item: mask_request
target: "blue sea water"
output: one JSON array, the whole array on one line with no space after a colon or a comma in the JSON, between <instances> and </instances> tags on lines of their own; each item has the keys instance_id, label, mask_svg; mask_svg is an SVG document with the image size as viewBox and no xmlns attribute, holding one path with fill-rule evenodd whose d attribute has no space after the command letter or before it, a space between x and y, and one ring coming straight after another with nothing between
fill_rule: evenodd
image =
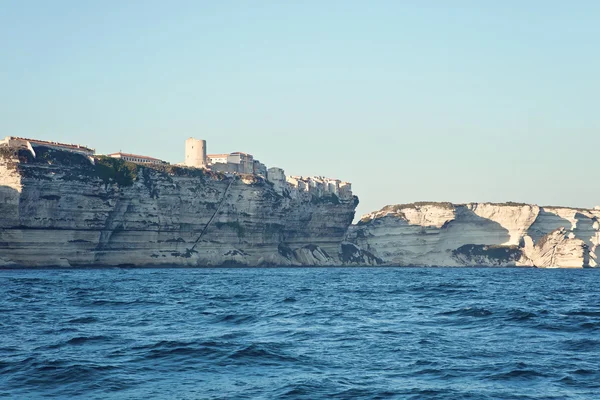
<instances>
[{"instance_id":1,"label":"blue sea water","mask_svg":"<svg viewBox=\"0 0 600 400\"><path fill-rule=\"evenodd\" d=\"M49 398L74 399L321 399L600 399L600 270L361 268L248 269L109 269L69 270L0 270L0 397L23 399Z\"/></svg>"}]
</instances>

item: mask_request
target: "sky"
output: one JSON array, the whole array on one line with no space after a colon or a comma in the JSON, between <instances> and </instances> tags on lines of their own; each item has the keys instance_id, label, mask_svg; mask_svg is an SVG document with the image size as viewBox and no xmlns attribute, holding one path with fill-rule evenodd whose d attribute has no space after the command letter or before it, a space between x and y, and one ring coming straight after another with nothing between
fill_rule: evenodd
<instances>
[{"instance_id":1,"label":"sky","mask_svg":"<svg viewBox=\"0 0 600 400\"><path fill-rule=\"evenodd\" d=\"M377 210L385 205L417 201L498 202L510 201L583 207L600 206L600 51L600 1L507 0L503 1L354 1L322 0L286 1L116 0L94 1L0 0L0 137L11 135L89 145L101 153L121 151L161 158L173 163L184 161L184 141L189 137L206 139L209 153L247 151L269 166L283 167L287 175L321 175L351 182L360 200L357 215Z\"/></svg>"}]
</instances>

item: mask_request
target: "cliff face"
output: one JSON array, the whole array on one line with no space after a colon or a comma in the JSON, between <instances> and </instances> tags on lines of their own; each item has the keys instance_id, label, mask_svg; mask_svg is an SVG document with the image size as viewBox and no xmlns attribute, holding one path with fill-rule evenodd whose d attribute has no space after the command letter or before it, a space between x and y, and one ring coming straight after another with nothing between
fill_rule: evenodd
<instances>
[{"instance_id":1,"label":"cliff face","mask_svg":"<svg viewBox=\"0 0 600 400\"><path fill-rule=\"evenodd\" d=\"M353 218L358 199L354 197L341 198L332 194L301 193L274 187L270 182L252 175L231 177L209 171L166 166L144 167L115 160L97 158L94 165L86 156L37 146L34 153L23 149L2 148L0 154L0 266L105 266L128 265L138 266L169 265L192 266L229 265L339 265L342 241Z\"/></svg>"},{"instance_id":2,"label":"cliff face","mask_svg":"<svg viewBox=\"0 0 600 400\"><path fill-rule=\"evenodd\" d=\"M504 204L474 203L459 205L448 203L417 203L404 205L386 206L382 210L364 216L357 225L351 227L347 236L347 242L356 246L354 258L360 258L364 253L375 264L391 265L464 266L530 266L552 268L596 267L600 261L600 210L589 210L508 203Z\"/></svg>"},{"instance_id":3,"label":"cliff face","mask_svg":"<svg viewBox=\"0 0 600 400\"><path fill-rule=\"evenodd\" d=\"M311 265L517 266L556 268L595 267L600 263L600 210L592 210L509 203L505 204L475 203L456 205L449 203L423 203L389 206L363 217L357 225L351 225L358 199L352 195L347 184L295 179L291 184L279 179L273 183L252 175L229 176L200 169L181 168L167 165L143 166L100 157L94 158L41 146L28 149L0 147L0 266L130 266ZM336 186L339 195L324 191L325 183Z\"/></svg>"}]
</instances>

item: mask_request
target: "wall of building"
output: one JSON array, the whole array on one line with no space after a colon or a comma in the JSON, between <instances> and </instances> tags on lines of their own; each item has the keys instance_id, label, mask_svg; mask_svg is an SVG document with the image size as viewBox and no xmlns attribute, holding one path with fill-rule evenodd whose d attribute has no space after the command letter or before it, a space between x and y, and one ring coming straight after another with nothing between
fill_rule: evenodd
<instances>
[{"instance_id":1,"label":"wall of building","mask_svg":"<svg viewBox=\"0 0 600 400\"><path fill-rule=\"evenodd\" d=\"M206 141L189 137L186 141L185 146L185 165L191 167L202 168L206 168L207 163L206 152Z\"/></svg>"},{"instance_id":2,"label":"wall of building","mask_svg":"<svg viewBox=\"0 0 600 400\"><path fill-rule=\"evenodd\" d=\"M207 163L212 170L223 172L233 172L247 174L256 174L266 176L266 167L258 161L258 165L251 154L239 152L235 152L228 154L217 154L207 155ZM231 165L227 167L224 165Z\"/></svg>"},{"instance_id":3,"label":"wall of building","mask_svg":"<svg viewBox=\"0 0 600 400\"><path fill-rule=\"evenodd\" d=\"M227 159L227 163L235 164L239 165L238 169L240 173L253 174L254 172L254 160L252 155L246 153L236 152L228 155Z\"/></svg>"},{"instance_id":4,"label":"wall of building","mask_svg":"<svg viewBox=\"0 0 600 400\"><path fill-rule=\"evenodd\" d=\"M351 199L353 195L352 193L351 184L348 182L343 182L339 180L322 177L307 177L294 176L286 178L286 182L291 191L296 191L299 193L309 193L318 196L333 194L344 200Z\"/></svg>"},{"instance_id":5,"label":"wall of building","mask_svg":"<svg viewBox=\"0 0 600 400\"><path fill-rule=\"evenodd\" d=\"M340 184L339 191L339 197L342 199L348 199L352 198L353 194L352 192L351 183L347 182L343 182Z\"/></svg>"},{"instance_id":6,"label":"wall of building","mask_svg":"<svg viewBox=\"0 0 600 400\"><path fill-rule=\"evenodd\" d=\"M224 163L215 163L210 165L210 169L213 171L227 173L245 173L242 171L240 171L240 165L238 164Z\"/></svg>"},{"instance_id":7,"label":"wall of building","mask_svg":"<svg viewBox=\"0 0 600 400\"><path fill-rule=\"evenodd\" d=\"M107 156L114 158L122 159L129 162L148 164L168 164L167 162L157 159L150 157L143 156L139 155L130 154L114 153Z\"/></svg>"},{"instance_id":8,"label":"wall of building","mask_svg":"<svg viewBox=\"0 0 600 400\"><path fill-rule=\"evenodd\" d=\"M268 168L262 163L250 154L241 152L235 152L228 154L216 154L208 155L207 158L211 170L227 173L252 174L262 176L272 183L275 190L283 195L289 196L293 199L310 194L312 196L318 196L333 194L344 200L351 199L353 196L350 183L320 176L318 177L302 177L298 176L286 178L285 172L282 168L274 167Z\"/></svg>"},{"instance_id":9,"label":"wall of building","mask_svg":"<svg viewBox=\"0 0 600 400\"><path fill-rule=\"evenodd\" d=\"M207 164L226 163L227 163L227 154L221 154L217 155L207 155Z\"/></svg>"},{"instance_id":10,"label":"wall of building","mask_svg":"<svg viewBox=\"0 0 600 400\"><path fill-rule=\"evenodd\" d=\"M32 139L21 138L8 136L3 139L0 143L2 145L13 147L20 147L27 148L31 147L42 146L59 150L68 151L74 153L81 154L87 156L93 156L96 150L88 148L84 146L73 144L67 144L55 142L50 142Z\"/></svg>"}]
</instances>

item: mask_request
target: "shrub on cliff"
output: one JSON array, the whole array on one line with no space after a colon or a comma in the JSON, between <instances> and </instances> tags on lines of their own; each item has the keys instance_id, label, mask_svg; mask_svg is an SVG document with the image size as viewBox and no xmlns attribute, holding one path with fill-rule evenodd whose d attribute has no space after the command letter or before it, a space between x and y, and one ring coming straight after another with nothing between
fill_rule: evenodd
<instances>
[{"instance_id":1,"label":"shrub on cliff","mask_svg":"<svg viewBox=\"0 0 600 400\"><path fill-rule=\"evenodd\" d=\"M137 179L138 167L135 163L128 162L120 159L104 156L96 156L95 168L96 174L103 180L105 184L112 183L116 183L120 186L131 186L136 179Z\"/></svg>"},{"instance_id":2,"label":"shrub on cliff","mask_svg":"<svg viewBox=\"0 0 600 400\"><path fill-rule=\"evenodd\" d=\"M6 146L1 146L0 149L0 158L7 160L9 160L13 159L17 157L17 152L14 148Z\"/></svg>"},{"instance_id":3,"label":"shrub on cliff","mask_svg":"<svg viewBox=\"0 0 600 400\"><path fill-rule=\"evenodd\" d=\"M519 202L508 201L506 202L494 203L490 203L488 204L499 206L508 206L517 207L530 206L530 204Z\"/></svg>"},{"instance_id":4,"label":"shrub on cliff","mask_svg":"<svg viewBox=\"0 0 600 400\"><path fill-rule=\"evenodd\" d=\"M36 156L34 160L30 160L29 162L48 164L54 164L68 166L86 166L90 165L89 159L84 155L68 151L60 150L44 146L34 146L34 149Z\"/></svg>"},{"instance_id":5,"label":"shrub on cliff","mask_svg":"<svg viewBox=\"0 0 600 400\"><path fill-rule=\"evenodd\" d=\"M13 159L18 158L19 162L25 164L47 164L71 166L85 166L90 165L89 159L84 155L68 151L59 150L49 147L36 145L34 146L35 156L27 149L23 148L18 148L5 146L0 148L0 157L7 159Z\"/></svg>"},{"instance_id":6,"label":"shrub on cliff","mask_svg":"<svg viewBox=\"0 0 600 400\"><path fill-rule=\"evenodd\" d=\"M180 176L200 178L208 178L218 180L223 180L227 178L227 177L224 173L201 168L197 168L177 165L165 164L147 164L142 167L153 170L170 175L176 176Z\"/></svg>"},{"instance_id":7,"label":"shrub on cliff","mask_svg":"<svg viewBox=\"0 0 600 400\"><path fill-rule=\"evenodd\" d=\"M16 169L17 161L23 163L28 163L33 157L28 150L20 149L16 149L12 147L6 146L0 146L0 158L6 161L7 163L6 165Z\"/></svg>"},{"instance_id":8,"label":"shrub on cliff","mask_svg":"<svg viewBox=\"0 0 600 400\"><path fill-rule=\"evenodd\" d=\"M381 211L387 211L396 212L400 211L404 209L418 209L425 206L433 206L444 209L451 210L455 208L455 204L448 202L438 202L420 201L422 202L417 202L405 204L388 205L383 207Z\"/></svg>"}]
</instances>

